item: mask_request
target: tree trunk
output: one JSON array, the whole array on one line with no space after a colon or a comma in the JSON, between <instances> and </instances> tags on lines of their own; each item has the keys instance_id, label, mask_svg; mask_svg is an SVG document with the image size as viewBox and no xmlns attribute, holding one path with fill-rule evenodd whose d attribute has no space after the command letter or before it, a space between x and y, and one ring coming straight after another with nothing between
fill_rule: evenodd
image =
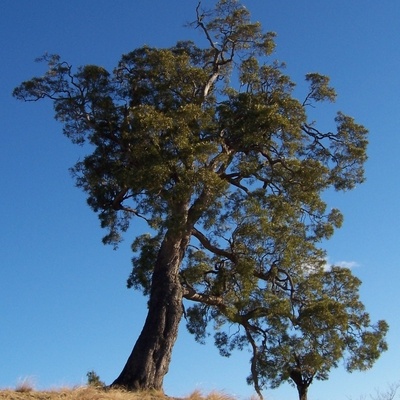
<instances>
[{"instance_id":1,"label":"tree trunk","mask_svg":"<svg viewBox=\"0 0 400 400\"><path fill-rule=\"evenodd\" d=\"M299 396L299 400L307 400L308 385L302 384L304 385L297 385L297 388Z\"/></svg>"},{"instance_id":2,"label":"tree trunk","mask_svg":"<svg viewBox=\"0 0 400 400\"><path fill-rule=\"evenodd\" d=\"M175 229L167 232L159 251L153 275L148 308L148 314L142 331L121 373L111 386L124 388L128 390L142 390L149 389L162 390L164 377L168 371L172 350L177 337L179 324L181 320L183 311L182 302L182 290L179 278L179 269L191 235Z\"/></svg>"},{"instance_id":3,"label":"tree trunk","mask_svg":"<svg viewBox=\"0 0 400 400\"><path fill-rule=\"evenodd\" d=\"M307 396L308 388L312 382L313 378L313 376L309 377L310 378L303 377L301 370L300 363L297 357L298 356L295 356L297 363L300 367L294 368L290 371L290 377L294 382L296 386L299 396L299 400L307 400Z\"/></svg>"}]
</instances>

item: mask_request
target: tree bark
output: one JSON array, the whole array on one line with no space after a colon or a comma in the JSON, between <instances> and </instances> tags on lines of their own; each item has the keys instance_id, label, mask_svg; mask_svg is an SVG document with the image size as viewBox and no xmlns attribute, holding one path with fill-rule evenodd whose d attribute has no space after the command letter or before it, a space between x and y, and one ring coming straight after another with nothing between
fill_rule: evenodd
<instances>
[{"instance_id":1,"label":"tree bark","mask_svg":"<svg viewBox=\"0 0 400 400\"><path fill-rule=\"evenodd\" d=\"M299 400L307 400L308 387L309 387L312 382L313 378L314 377L308 378L310 379L303 378L300 367L296 368L295 368L290 371L290 377L294 382L296 386L298 393L299 396ZM297 357L295 355L298 366L300 363Z\"/></svg>"},{"instance_id":2,"label":"tree bark","mask_svg":"<svg viewBox=\"0 0 400 400\"><path fill-rule=\"evenodd\" d=\"M299 400L307 400L308 386L309 385L297 385L297 388L299 396Z\"/></svg>"},{"instance_id":3,"label":"tree bark","mask_svg":"<svg viewBox=\"0 0 400 400\"><path fill-rule=\"evenodd\" d=\"M183 315L182 298L182 290L179 278L179 269L190 238L190 234L174 229L167 232L159 251L153 275L148 308L148 314L142 331L121 373L111 386L124 388L131 391L149 389L162 390L164 377L168 371L172 350L177 337L179 324Z\"/></svg>"}]
</instances>

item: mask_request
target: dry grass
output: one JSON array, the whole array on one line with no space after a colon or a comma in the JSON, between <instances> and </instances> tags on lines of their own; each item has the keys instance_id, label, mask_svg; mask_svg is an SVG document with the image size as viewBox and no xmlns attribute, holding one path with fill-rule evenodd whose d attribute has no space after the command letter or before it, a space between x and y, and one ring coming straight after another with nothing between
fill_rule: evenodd
<instances>
[{"instance_id":1,"label":"dry grass","mask_svg":"<svg viewBox=\"0 0 400 400\"><path fill-rule=\"evenodd\" d=\"M35 387L35 383L33 378L31 377L26 377L24 378L20 378L16 386L16 391L21 393L25 393L33 391Z\"/></svg>"},{"instance_id":2,"label":"dry grass","mask_svg":"<svg viewBox=\"0 0 400 400\"><path fill-rule=\"evenodd\" d=\"M168 398L161 393L153 392L148 392L132 393L119 390L103 390L90 387L80 387L72 389L61 389L45 391L23 390L22 392L17 386L16 390L4 390L0 391L0 399L3 400L140 400L165 400Z\"/></svg>"},{"instance_id":3,"label":"dry grass","mask_svg":"<svg viewBox=\"0 0 400 400\"><path fill-rule=\"evenodd\" d=\"M36 391L28 385L23 386L21 391L21 385L14 390L0 390L0 400L235 400L235 398L221 393L213 392L207 395L203 395L200 391L195 391L187 397L183 399L179 399L167 396L162 393L152 391L135 393L118 390L103 390L90 387L82 387L71 389L63 389L44 391Z\"/></svg>"},{"instance_id":4,"label":"dry grass","mask_svg":"<svg viewBox=\"0 0 400 400\"><path fill-rule=\"evenodd\" d=\"M200 391L196 390L186 398L181 400L235 400L234 397L217 392L211 392L211 393L207 395L203 395Z\"/></svg>"}]
</instances>

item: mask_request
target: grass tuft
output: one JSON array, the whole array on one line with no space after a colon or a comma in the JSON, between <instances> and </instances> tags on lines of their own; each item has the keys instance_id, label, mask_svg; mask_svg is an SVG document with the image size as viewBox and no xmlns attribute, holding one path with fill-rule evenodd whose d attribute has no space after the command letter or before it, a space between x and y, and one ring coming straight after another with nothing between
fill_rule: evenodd
<instances>
[{"instance_id":1,"label":"grass tuft","mask_svg":"<svg viewBox=\"0 0 400 400\"><path fill-rule=\"evenodd\" d=\"M17 384L16 387L15 391L19 393L27 393L31 392L35 390L35 382L33 378L34 377L25 377L19 379Z\"/></svg>"},{"instance_id":2,"label":"grass tuft","mask_svg":"<svg viewBox=\"0 0 400 400\"><path fill-rule=\"evenodd\" d=\"M196 390L185 399L183 400L235 400L235 398L231 396L219 392L213 391L207 395L203 395L203 394L200 390Z\"/></svg>"}]
</instances>

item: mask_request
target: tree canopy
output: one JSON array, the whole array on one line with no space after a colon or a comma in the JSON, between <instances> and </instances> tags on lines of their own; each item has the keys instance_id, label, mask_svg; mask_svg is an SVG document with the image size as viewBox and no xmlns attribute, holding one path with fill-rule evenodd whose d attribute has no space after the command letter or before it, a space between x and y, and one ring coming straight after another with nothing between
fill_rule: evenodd
<instances>
[{"instance_id":1,"label":"tree canopy","mask_svg":"<svg viewBox=\"0 0 400 400\"><path fill-rule=\"evenodd\" d=\"M171 48L140 47L123 56L112 73L99 66L87 65L76 69L57 55L46 55L39 60L47 63L48 69L44 75L24 82L14 90L14 97L28 102L46 98L53 102L56 119L62 123L64 134L76 144L87 144L88 154L72 168L77 185L87 193L87 201L107 231L103 242L117 245L136 217L148 222L149 230L133 240L134 260L128 285L149 294L149 313L142 332L125 367L113 384L131 389L161 388L181 320L183 299L194 302L184 311L189 330L200 340L204 337L208 321L213 321L217 329L216 344L224 352L248 343L253 347L252 379L259 394L265 378L275 386L287 377L287 365L294 365L291 369L314 367L316 377L324 378L330 367L335 365L344 351L334 335L346 341L347 350L355 352L348 368L371 366L361 351L383 348L384 327L364 341L348 333L349 327L360 322L360 329L370 325L357 298L358 283L348 270L323 272L325 254L320 242L329 239L342 222L342 214L336 209L329 210L321 195L328 189L348 190L363 182L368 130L340 111L334 119L336 129L324 131L307 116L308 109L326 101L334 102L336 94L327 77L318 73L309 73L305 77L308 88L300 100L292 95L295 85L284 72L284 64L272 60L275 33L264 33L259 23L251 21L249 12L236 0L220 0L212 11L202 10L200 3L192 26L203 33L207 46L201 47L190 41L181 41ZM230 323L240 324L245 333L230 339L219 329ZM336 307L343 311L343 318L356 318L337 327L328 316ZM349 292L347 297L330 298L324 291L333 292L340 279ZM318 350L309 356L302 350L313 341ZM279 369L273 372L268 365L270 359L278 360ZM319 331L314 340L313 335L325 325L334 328L331 333ZM328 360L315 361L329 353Z\"/></svg>"}]
</instances>

